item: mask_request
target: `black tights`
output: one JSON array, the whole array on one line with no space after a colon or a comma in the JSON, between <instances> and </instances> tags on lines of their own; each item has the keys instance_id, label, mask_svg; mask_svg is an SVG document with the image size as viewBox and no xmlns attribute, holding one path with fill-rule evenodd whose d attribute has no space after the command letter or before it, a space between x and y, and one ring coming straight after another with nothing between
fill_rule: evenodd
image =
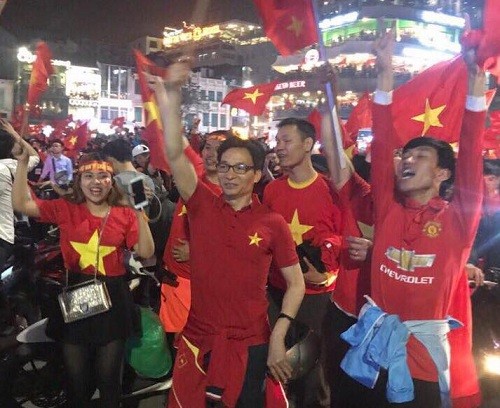
<instances>
[{"instance_id":1,"label":"black tights","mask_svg":"<svg viewBox=\"0 0 500 408\"><path fill-rule=\"evenodd\" d=\"M63 344L63 354L65 366L67 374L67 388L69 407L74 408L86 408L90 407L90 400L96 387L100 390L100 406L107 408L118 408L120 399L121 391L122 364L124 355L125 345L125 340L115 340L103 345L97 345Z\"/></svg>"}]
</instances>

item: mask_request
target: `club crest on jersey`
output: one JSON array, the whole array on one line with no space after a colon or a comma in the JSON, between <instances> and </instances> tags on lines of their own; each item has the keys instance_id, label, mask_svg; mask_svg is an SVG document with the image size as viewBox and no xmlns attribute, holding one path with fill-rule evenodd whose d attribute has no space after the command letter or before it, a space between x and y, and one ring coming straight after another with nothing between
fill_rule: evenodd
<instances>
[{"instance_id":1,"label":"club crest on jersey","mask_svg":"<svg viewBox=\"0 0 500 408\"><path fill-rule=\"evenodd\" d=\"M424 225L423 229L423 233L427 236L431 238L435 238L440 235L442 229L441 224L441 223L434 221L429 221Z\"/></svg>"},{"instance_id":2,"label":"club crest on jersey","mask_svg":"<svg viewBox=\"0 0 500 408\"><path fill-rule=\"evenodd\" d=\"M396 263L398 268L405 271L411 272L415 270L415 268L430 267L433 265L436 255L434 254L416 254L414 250L398 249L394 247L389 247L386 251L385 255L389 259Z\"/></svg>"}]
</instances>

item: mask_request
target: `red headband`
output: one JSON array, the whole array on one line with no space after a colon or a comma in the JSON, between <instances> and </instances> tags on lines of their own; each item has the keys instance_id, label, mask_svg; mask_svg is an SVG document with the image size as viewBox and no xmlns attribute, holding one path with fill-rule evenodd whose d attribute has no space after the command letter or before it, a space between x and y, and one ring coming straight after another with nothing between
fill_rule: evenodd
<instances>
[{"instance_id":1,"label":"red headband","mask_svg":"<svg viewBox=\"0 0 500 408\"><path fill-rule=\"evenodd\" d=\"M104 161L92 161L83 164L79 166L78 171L80 173L91 171L105 171L111 173L113 173L113 169L112 165L108 162Z\"/></svg>"}]
</instances>

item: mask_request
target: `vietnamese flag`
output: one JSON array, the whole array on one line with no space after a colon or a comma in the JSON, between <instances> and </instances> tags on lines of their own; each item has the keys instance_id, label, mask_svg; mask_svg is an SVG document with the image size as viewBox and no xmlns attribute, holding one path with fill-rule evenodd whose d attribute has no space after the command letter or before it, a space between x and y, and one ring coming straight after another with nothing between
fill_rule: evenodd
<instances>
[{"instance_id":1,"label":"vietnamese flag","mask_svg":"<svg viewBox=\"0 0 500 408\"><path fill-rule=\"evenodd\" d=\"M147 141L150 149L150 163L157 169L163 170L170 173L170 169L166 159L164 142L163 137L163 129L159 110L154 92L149 87L143 72L145 72L164 77L168 70L156 66L139 51L134 49L134 54L136 61L137 70L142 99L145 112L146 124L145 129L142 135L143 139Z\"/></svg>"},{"instance_id":2,"label":"vietnamese flag","mask_svg":"<svg viewBox=\"0 0 500 408\"><path fill-rule=\"evenodd\" d=\"M466 66L461 55L452 59L441 62L427 69L396 89L393 94L392 112L395 130L398 136L399 142L402 146L410 139L420 136L430 136L450 143L457 142L459 138L467 91Z\"/></svg>"},{"instance_id":3,"label":"vietnamese flag","mask_svg":"<svg viewBox=\"0 0 500 408\"><path fill-rule=\"evenodd\" d=\"M312 0L253 0L263 22L263 26L267 37L272 41L280 54L285 56L290 55L303 48L318 42L317 30L312 3Z\"/></svg>"},{"instance_id":4,"label":"vietnamese flag","mask_svg":"<svg viewBox=\"0 0 500 408\"><path fill-rule=\"evenodd\" d=\"M365 92L358 101L357 105L353 108L345 125L346 134L344 140L344 148L347 148L356 143L358 132L360 129L372 127L372 104L369 93Z\"/></svg>"},{"instance_id":5,"label":"vietnamese flag","mask_svg":"<svg viewBox=\"0 0 500 408\"><path fill-rule=\"evenodd\" d=\"M260 115L264 112L267 103L271 97L278 82L279 81L273 81L273 82L261 84L246 88L236 88L227 94L221 104L227 104L244 110L253 115Z\"/></svg>"},{"instance_id":6,"label":"vietnamese flag","mask_svg":"<svg viewBox=\"0 0 500 408\"><path fill-rule=\"evenodd\" d=\"M115 127L122 128L125 122L125 117L121 116L122 117L117 117L113 119L111 124L110 125L111 128Z\"/></svg>"},{"instance_id":7,"label":"vietnamese flag","mask_svg":"<svg viewBox=\"0 0 500 408\"><path fill-rule=\"evenodd\" d=\"M36 58L33 64L26 102L31 106L35 106L43 93L47 89L48 85L47 83L48 79L54 72L51 62L52 55L50 50L45 42L40 42L37 47L36 52Z\"/></svg>"},{"instance_id":8,"label":"vietnamese flag","mask_svg":"<svg viewBox=\"0 0 500 408\"><path fill-rule=\"evenodd\" d=\"M64 145L67 151L71 152L75 155L81 151L82 149L86 148L88 141L90 138L90 134L88 128L88 124L84 123L78 127L67 136L64 140Z\"/></svg>"}]
</instances>

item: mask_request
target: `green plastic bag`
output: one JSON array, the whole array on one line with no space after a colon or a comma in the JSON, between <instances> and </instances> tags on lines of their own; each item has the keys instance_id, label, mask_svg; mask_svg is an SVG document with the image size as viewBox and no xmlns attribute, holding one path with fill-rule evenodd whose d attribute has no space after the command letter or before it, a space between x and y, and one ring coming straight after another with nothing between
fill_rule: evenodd
<instances>
[{"instance_id":1,"label":"green plastic bag","mask_svg":"<svg viewBox=\"0 0 500 408\"><path fill-rule=\"evenodd\" d=\"M131 337L127 340L126 349L126 360L134 369L139 375L150 378L159 378L165 376L170 370L172 366L172 357L166 339L165 333L158 316L153 311L140 307L141 325L141 337Z\"/></svg>"}]
</instances>

